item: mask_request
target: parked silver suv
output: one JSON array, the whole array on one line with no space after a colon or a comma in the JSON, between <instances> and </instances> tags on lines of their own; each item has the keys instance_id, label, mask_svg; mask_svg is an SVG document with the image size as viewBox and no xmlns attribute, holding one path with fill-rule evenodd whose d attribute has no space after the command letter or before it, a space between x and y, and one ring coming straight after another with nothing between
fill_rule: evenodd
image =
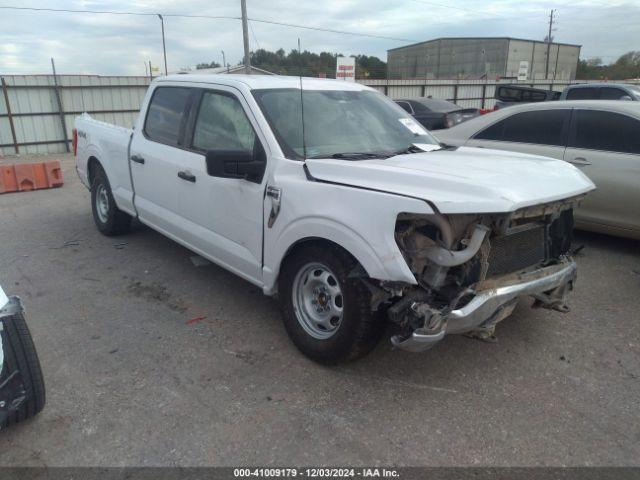
<instances>
[{"instance_id":1,"label":"parked silver suv","mask_svg":"<svg viewBox=\"0 0 640 480\"><path fill-rule=\"evenodd\" d=\"M615 83L590 83L588 84L580 84L570 85L565 88L560 97L560 100L617 100L640 101L640 86L627 84Z\"/></svg>"}]
</instances>

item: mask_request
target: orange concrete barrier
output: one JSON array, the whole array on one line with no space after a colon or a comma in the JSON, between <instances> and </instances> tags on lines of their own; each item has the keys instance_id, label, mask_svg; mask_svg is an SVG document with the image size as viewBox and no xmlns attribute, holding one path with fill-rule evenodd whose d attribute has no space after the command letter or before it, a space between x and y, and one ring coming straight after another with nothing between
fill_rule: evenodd
<instances>
[{"instance_id":1,"label":"orange concrete barrier","mask_svg":"<svg viewBox=\"0 0 640 480\"><path fill-rule=\"evenodd\" d=\"M53 188L60 187L63 183L63 177L59 160L49 161L33 163L0 165L0 194L19 191L29 191L39 189Z\"/></svg>"}]
</instances>

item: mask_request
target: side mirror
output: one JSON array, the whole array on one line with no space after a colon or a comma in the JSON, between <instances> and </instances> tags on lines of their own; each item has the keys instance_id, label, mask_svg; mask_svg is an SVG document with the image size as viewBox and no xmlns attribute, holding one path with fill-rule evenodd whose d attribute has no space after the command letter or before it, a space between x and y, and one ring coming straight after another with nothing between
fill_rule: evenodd
<instances>
[{"instance_id":1,"label":"side mirror","mask_svg":"<svg viewBox=\"0 0 640 480\"><path fill-rule=\"evenodd\" d=\"M626 101L633 101L633 98L629 95L624 95L620 97L619 100Z\"/></svg>"},{"instance_id":2,"label":"side mirror","mask_svg":"<svg viewBox=\"0 0 640 480\"><path fill-rule=\"evenodd\" d=\"M216 150L207 150L206 157L207 173L211 176L226 178L243 179L259 184L262 180L266 166L266 156L261 147L258 151Z\"/></svg>"}]
</instances>

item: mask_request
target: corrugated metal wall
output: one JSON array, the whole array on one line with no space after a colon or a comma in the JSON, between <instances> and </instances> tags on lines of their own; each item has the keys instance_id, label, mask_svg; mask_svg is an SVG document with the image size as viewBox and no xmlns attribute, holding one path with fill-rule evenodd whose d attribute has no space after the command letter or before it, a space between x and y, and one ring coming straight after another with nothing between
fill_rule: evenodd
<instances>
[{"instance_id":1,"label":"corrugated metal wall","mask_svg":"<svg viewBox=\"0 0 640 480\"><path fill-rule=\"evenodd\" d=\"M66 151L63 128L57 101L55 84L53 75L8 75L2 77L5 85L0 100L0 154L6 155L16 153L15 144L16 142L20 153L58 153ZM85 111L98 119L131 128L137 117L137 113L150 82L148 77L60 75L57 78L66 127L66 137L70 142L74 118ZM8 113L7 99L11 110L11 117ZM11 127L13 121L13 133Z\"/></svg>"}]
</instances>

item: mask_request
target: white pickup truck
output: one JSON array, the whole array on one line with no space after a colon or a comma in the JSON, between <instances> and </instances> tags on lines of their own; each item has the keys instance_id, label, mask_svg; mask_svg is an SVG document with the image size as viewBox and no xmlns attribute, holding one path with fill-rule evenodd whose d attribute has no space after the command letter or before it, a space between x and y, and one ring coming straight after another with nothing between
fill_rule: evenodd
<instances>
[{"instance_id":1,"label":"white pickup truck","mask_svg":"<svg viewBox=\"0 0 640 480\"><path fill-rule=\"evenodd\" d=\"M287 333L302 352L318 362L337 363L364 355L377 343L387 320L396 325L392 344L411 351L427 350L449 333L473 332L480 336L492 334L496 324L512 312L519 298L531 295L540 306L566 311L565 297L576 277L576 266L570 257L572 209L594 186L583 173L565 162L515 153L443 145L386 96L366 86L338 81L291 77L222 75L174 75L155 80L149 89L134 129L125 129L94 120L85 114L76 119L74 141L77 171L82 181L91 191L93 216L98 229L107 236L126 232L132 217L263 289L265 294L279 297Z\"/></svg>"}]
</instances>

